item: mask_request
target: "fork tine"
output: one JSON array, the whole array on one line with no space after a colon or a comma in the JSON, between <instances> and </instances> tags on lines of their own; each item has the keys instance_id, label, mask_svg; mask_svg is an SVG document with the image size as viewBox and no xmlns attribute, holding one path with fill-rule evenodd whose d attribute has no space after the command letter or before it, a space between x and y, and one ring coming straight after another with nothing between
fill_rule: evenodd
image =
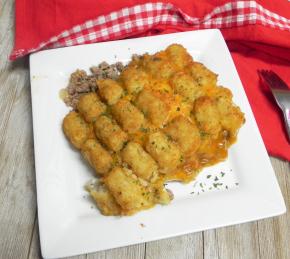
<instances>
[{"instance_id":1,"label":"fork tine","mask_svg":"<svg viewBox=\"0 0 290 259\"><path fill-rule=\"evenodd\" d=\"M270 78L275 82L275 86L282 89L286 89L290 90L285 82L274 72L270 70Z\"/></svg>"},{"instance_id":2,"label":"fork tine","mask_svg":"<svg viewBox=\"0 0 290 259\"><path fill-rule=\"evenodd\" d=\"M267 70L261 69L263 70L258 70L258 74L259 73L261 79L265 81L268 85L270 84L271 86L271 84L268 72Z\"/></svg>"},{"instance_id":3,"label":"fork tine","mask_svg":"<svg viewBox=\"0 0 290 259\"><path fill-rule=\"evenodd\" d=\"M258 70L259 74L265 81L270 87L282 89L290 90L287 85L276 73L271 70Z\"/></svg>"},{"instance_id":4,"label":"fork tine","mask_svg":"<svg viewBox=\"0 0 290 259\"><path fill-rule=\"evenodd\" d=\"M259 74L261 75L263 79L269 79L269 74L268 70L261 69L263 70L258 70Z\"/></svg>"},{"instance_id":5,"label":"fork tine","mask_svg":"<svg viewBox=\"0 0 290 259\"><path fill-rule=\"evenodd\" d=\"M271 78L270 71L269 70L265 70L264 75L265 79L270 85L271 87L273 84L273 80Z\"/></svg>"},{"instance_id":6,"label":"fork tine","mask_svg":"<svg viewBox=\"0 0 290 259\"><path fill-rule=\"evenodd\" d=\"M261 79L264 79L264 74L265 70L261 69L262 70L258 70L258 73Z\"/></svg>"},{"instance_id":7,"label":"fork tine","mask_svg":"<svg viewBox=\"0 0 290 259\"><path fill-rule=\"evenodd\" d=\"M270 80L273 87L278 88L276 87L281 88L280 83L280 81L276 74L271 71L269 71L268 76L269 76L269 80Z\"/></svg>"}]
</instances>

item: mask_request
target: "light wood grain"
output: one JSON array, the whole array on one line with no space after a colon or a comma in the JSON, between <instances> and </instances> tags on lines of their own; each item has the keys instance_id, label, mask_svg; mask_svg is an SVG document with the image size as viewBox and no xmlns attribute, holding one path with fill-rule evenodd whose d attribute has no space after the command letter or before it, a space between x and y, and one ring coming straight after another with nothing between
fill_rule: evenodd
<instances>
[{"instance_id":1,"label":"light wood grain","mask_svg":"<svg viewBox=\"0 0 290 259\"><path fill-rule=\"evenodd\" d=\"M14 13L13 2L14 1L4 0L0 0L0 5L1 9L0 16L0 40L1 44L0 51L0 71L3 71L3 68L8 64L7 57L8 56L11 49L12 49L13 37L14 21L13 23L14 16L13 11Z\"/></svg>"},{"instance_id":2,"label":"light wood grain","mask_svg":"<svg viewBox=\"0 0 290 259\"><path fill-rule=\"evenodd\" d=\"M219 253L219 249L217 237L216 232L216 230L209 230L203 232L204 247L203 256L204 259L211 259L220 258Z\"/></svg>"},{"instance_id":3,"label":"light wood grain","mask_svg":"<svg viewBox=\"0 0 290 259\"><path fill-rule=\"evenodd\" d=\"M219 258L224 258L243 259L241 258L254 259L259 258L259 246L258 241L257 226L255 222L254 223L242 224L229 227L222 228L215 230L216 232L217 246Z\"/></svg>"},{"instance_id":4,"label":"light wood grain","mask_svg":"<svg viewBox=\"0 0 290 259\"><path fill-rule=\"evenodd\" d=\"M31 109L28 59L24 58L12 63L7 60L13 46L14 14L14 4L12 0L0 0L0 125L0 259L41 258L38 230L33 149ZM217 258L224 259L250 258L273 259L290 259L290 212L281 216L250 223L196 233L168 239L94 253L69 258L78 259L158 259L192 259L196 258L213 259ZM272 158L271 160L277 176L285 201L288 211L290 210L290 167L288 162Z\"/></svg>"},{"instance_id":5,"label":"light wood grain","mask_svg":"<svg viewBox=\"0 0 290 259\"><path fill-rule=\"evenodd\" d=\"M39 236L38 223L37 219L35 219L35 223L33 227L33 231L31 241L31 243L28 255L28 259L42 258L41 257L41 252L39 244Z\"/></svg>"},{"instance_id":6,"label":"light wood grain","mask_svg":"<svg viewBox=\"0 0 290 259\"><path fill-rule=\"evenodd\" d=\"M0 199L1 208L0 213L0 226L1 232L0 245L2 249L0 251L0 258L13 258L11 253L18 258L26 258L29 249L32 231L35 219L36 204L35 189L35 184L31 122L31 111L29 89L28 74L19 67L18 71L14 71L8 75L1 74L0 79L1 91L0 96L1 100L6 98L2 95L9 94L11 103L4 107L6 103L0 102L1 120L5 124L0 136L0 173L0 188L1 192ZM3 82L2 78L9 79Z\"/></svg>"},{"instance_id":7,"label":"light wood grain","mask_svg":"<svg viewBox=\"0 0 290 259\"><path fill-rule=\"evenodd\" d=\"M290 258L290 194L290 176L289 163L276 159L271 159L273 167L274 167L283 196L286 204L287 209L287 213L281 216L273 218L262 220L257 222L259 238L259 243L261 258L286 258Z\"/></svg>"},{"instance_id":8,"label":"light wood grain","mask_svg":"<svg viewBox=\"0 0 290 259\"><path fill-rule=\"evenodd\" d=\"M146 259L175 259L179 258L190 259L196 259L203 258L203 237L202 232L198 233L190 234L173 238L162 240L146 243Z\"/></svg>"},{"instance_id":9,"label":"light wood grain","mask_svg":"<svg viewBox=\"0 0 290 259\"><path fill-rule=\"evenodd\" d=\"M88 254L87 257L89 259L111 259L115 258L122 259L142 259L144 258L145 250L145 244L137 244L139 245L134 245L120 248L103 251L91 254Z\"/></svg>"},{"instance_id":10,"label":"light wood grain","mask_svg":"<svg viewBox=\"0 0 290 259\"><path fill-rule=\"evenodd\" d=\"M13 63L8 62L7 58L12 48L13 36L12 30L13 26L13 1L2 1L1 5L0 27L1 31L0 36L1 43L0 52L0 119L1 123L0 130L0 200L1 207L0 214L0 227L1 231L0 244L0 258L27 258L31 242L32 232L35 220L36 203L32 137L31 124L31 110L27 62L24 60Z\"/></svg>"}]
</instances>

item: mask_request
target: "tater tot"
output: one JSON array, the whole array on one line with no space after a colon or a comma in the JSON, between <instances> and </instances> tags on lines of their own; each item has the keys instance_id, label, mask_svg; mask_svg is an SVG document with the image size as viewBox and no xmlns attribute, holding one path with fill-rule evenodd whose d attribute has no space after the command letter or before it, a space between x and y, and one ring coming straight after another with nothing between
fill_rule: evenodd
<instances>
[{"instance_id":1,"label":"tater tot","mask_svg":"<svg viewBox=\"0 0 290 259\"><path fill-rule=\"evenodd\" d=\"M220 113L222 117L220 122L221 122L222 127L228 131L229 133L229 138L233 140L235 140L239 129L245 122L244 112L243 114L238 106L234 106L225 113Z\"/></svg>"},{"instance_id":2,"label":"tater tot","mask_svg":"<svg viewBox=\"0 0 290 259\"><path fill-rule=\"evenodd\" d=\"M96 203L102 214L107 216L120 215L121 213L121 208L111 193L110 193L105 185L97 181L95 181L85 186L87 190L92 197Z\"/></svg>"},{"instance_id":3,"label":"tater tot","mask_svg":"<svg viewBox=\"0 0 290 259\"><path fill-rule=\"evenodd\" d=\"M128 135L114 122L109 118L108 117L103 115L99 117L96 121L94 125L95 133L98 138L104 144L110 149L117 152L118 151L122 149L125 143L128 139Z\"/></svg>"},{"instance_id":4,"label":"tater tot","mask_svg":"<svg viewBox=\"0 0 290 259\"><path fill-rule=\"evenodd\" d=\"M195 124L194 122L191 122L186 118L182 116L179 116L175 118L164 128L164 132L170 136L171 138L177 142L181 149L185 154L190 154L196 151L200 144L200 135L199 130Z\"/></svg>"},{"instance_id":5,"label":"tater tot","mask_svg":"<svg viewBox=\"0 0 290 259\"><path fill-rule=\"evenodd\" d=\"M129 142L124 149L123 149L121 154L122 156L123 161L127 163L132 169L135 174L140 177L146 180L154 180L154 179L157 175L158 171L158 167L156 163L151 156L147 153L145 151L140 144L132 142Z\"/></svg>"},{"instance_id":6,"label":"tater tot","mask_svg":"<svg viewBox=\"0 0 290 259\"><path fill-rule=\"evenodd\" d=\"M124 70L121 75L121 77L124 83L124 86L127 90L129 94L137 94L141 91L142 91L144 87L146 87L149 83L149 78L147 74L143 71L138 69L133 66L130 66Z\"/></svg>"},{"instance_id":7,"label":"tater tot","mask_svg":"<svg viewBox=\"0 0 290 259\"><path fill-rule=\"evenodd\" d=\"M98 80L97 83L99 89L99 93L102 99L105 100L108 105L112 105L116 103L122 96L124 93L123 88L115 81L111 79L101 79L103 80Z\"/></svg>"},{"instance_id":8,"label":"tater tot","mask_svg":"<svg viewBox=\"0 0 290 259\"><path fill-rule=\"evenodd\" d=\"M221 129L220 121L220 117L216 106L214 100L213 101L210 97L204 96L197 99L194 104L194 109L193 109L195 117L201 130L207 133L216 137Z\"/></svg>"},{"instance_id":9,"label":"tater tot","mask_svg":"<svg viewBox=\"0 0 290 259\"><path fill-rule=\"evenodd\" d=\"M87 122L94 122L97 118L100 115L106 111L106 106L100 101L98 96L96 95L98 94L91 92L93 93L86 94L81 96L77 105L77 109L84 117Z\"/></svg>"},{"instance_id":10,"label":"tater tot","mask_svg":"<svg viewBox=\"0 0 290 259\"><path fill-rule=\"evenodd\" d=\"M113 160L109 152L101 146L101 144L95 139L87 139L81 147L81 152L86 159L90 164L96 171L97 174L101 174L101 175L105 174L112 168L113 164Z\"/></svg>"},{"instance_id":11,"label":"tater tot","mask_svg":"<svg viewBox=\"0 0 290 259\"><path fill-rule=\"evenodd\" d=\"M144 89L138 96L136 100L136 104L137 106L153 124L157 126L161 126L165 123L167 119L169 114L169 110L165 102L164 102L154 95L151 91Z\"/></svg>"},{"instance_id":12,"label":"tater tot","mask_svg":"<svg viewBox=\"0 0 290 259\"><path fill-rule=\"evenodd\" d=\"M88 124L85 121L80 114L74 111L71 111L70 113L66 115L63 121L63 130L65 134L70 141L75 147L79 149L84 142L91 136L93 135L92 127Z\"/></svg>"},{"instance_id":13,"label":"tater tot","mask_svg":"<svg viewBox=\"0 0 290 259\"><path fill-rule=\"evenodd\" d=\"M158 92L159 92L159 96L166 95L170 95L174 93L171 86L167 81L163 80L151 80L151 86L155 93Z\"/></svg>"},{"instance_id":14,"label":"tater tot","mask_svg":"<svg viewBox=\"0 0 290 259\"><path fill-rule=\"evenodd\" d=\"M153 158L158 162L159 166L163 169L162 171L163 173L167 173L177 168L178 165L182 162L183 158L181 152L177 146L172 142L168 140L166 136L163 133L159 132L154 132L156 133L151 133L148 138L146 145L146 149Z\"/></svg>"},{"instance_id":15,"label":"tater tot","mask_svg":"<svg viewBox=\"0 0 290 259\"><path fill-rule=\"evenodd\" d=\"M165 50L168 54L171 60L178 68L178 69L182 69L186 66L191 62L193 61L192 58L185 48L182 45L178 44L170 44L172 45L168 46L166 50Z\"/></svg>"},{"instance_id":16,"label":"tater tot","mask_svg":"<svg viewBox=\"0 0 290 259\"><path fill-rule=\"evenodd\" d=\"M214 93L213 91L214 96L212 96L216 99L223 98L229 99L228 100L232 101L232 97L233 97L232 93L229 89L222 86L218 86L217 88L216 86Z\"/></svg>"},{"instance_id":17,"label":"tater tot","mask_svg":"<svg viewBox=\"0 0 290 259\"><path fill-rule=\"evenodd\" d=\"M232 95L229 89L221 87L218 87L218 91L215 98L216 99L216 103L217 109L220 115L220 122L222 126L222 128L228 131L232 139L236 139L235 138L239 129L245 121L244 115L241 111L239 107L235 106L232 101Z\"/></svg>"},{"instance_id":18,"label":"tater tot","mask_svg":"<svg viewBox=\"0 0 290 259\"><path fill-rule=\"evenodd\" d=\"M199 86L206 88L214 87L216 85L217 81L217 74L214 73L207 68L201 63L197 62L192 62L190 66L189 64L189 70L193 78L195 79Z\"/></svg>"},{"instance_id":19,"label":"tater tot","mask_svg":"<svg viewBox=\"0 0 290 259\"><path fill-rule=\"evenodd\" d=\"M152 56L147 57L147 60L144 61L145 67L150 74L157 79L168 79L176 72L176 68L174 64L169 60L168 59L165 52L160 52Z\"/></svg>"},{"instance_id":20,"label":"tater tot","mask_svg":"<svg viewBox=\"0 0 290 259\"><path fill-rule=\"evenodd\" d=\"M144 125L145 121L145 119L143 113L136 108L131 102L127 100L121 99L112 107L112 112L116 119L121 125L124 130L130 133L134 133L138 131Z\"/></svg>"},{"instance_id":21,"label":"tater tot","mask_svg":"<svg viewBox=\"0 0 290 259\"><path fill-rule=\"evenodd\" d=\"M152 185L153 187L153 192L154 194L153 199L156 203L160 204L165 205L169 204L170 202L173 198L173 194L171 191L164 188L164 183L159 181L160 182L157 182Z\"/></svg>"},{"instance_id":22,"label":"tater tot","mask_svg":"<svg viewBox=\"0 0 290 259\"><path fill-rule=\"evenodd\" d=\"M117 202L121 207L124 214L129 215L133 214L139 210L149 208L155 204L152 201L148 191L140 182L137 177L124 168L116 167L105 177L104 182L107 187L114 197Z\"/></svg>"},{"instance_id":23,"label":"tater tot","mask_svg":"<svg viewBox=\"0 0 290 259\"><path fill-rule=\"evenodd\" d=\"M179 94L184 97L186 101L188 101L192 102L199 97L203 95L203 93L200 87L197 83L190 75L183 72L178 72L180 73L177 73L172 77L171 84L174 90L174 92Z\"/></svg>"}]
</instances>

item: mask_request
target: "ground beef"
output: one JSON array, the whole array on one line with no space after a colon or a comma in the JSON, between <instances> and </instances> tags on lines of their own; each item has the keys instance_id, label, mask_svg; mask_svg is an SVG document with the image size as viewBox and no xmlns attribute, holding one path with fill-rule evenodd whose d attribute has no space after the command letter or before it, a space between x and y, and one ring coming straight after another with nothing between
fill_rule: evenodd
<instances>
[{"instance_id":1,"label":"ground beef","mask_svg":"<svg viewBox=\"0 0 290 259\"><path fill-rule=\"evenodd\" d=\"M112 79L116 79L123 70L125 66L120 62L115 63L110 65L106 62L101 62L98 66L94 66L90 68L91 74L88 75L84 70L77 70L71 74L70 78L69 83L66 88L62 90L63 99L67 106L71 107L75 109L78 102L80 96L85 93L91 92L95 92L97 89L97 85L96 81L100 79L104 79L108 78Z\"/></svg>"},{"instance_id":2,"label":"ground beef","mask_svg":"<svg viewBox=\"0 0 290 259\"><path fill-rule=\"evenodd\" d=\"M112 79L116 79L124 68L123 64L120 62L110 65L108 63L104 62L101 62L96 68L95 66L90 68L91 71L94 76L98 79L108 78Z\"/></svg>"}]
</instances>

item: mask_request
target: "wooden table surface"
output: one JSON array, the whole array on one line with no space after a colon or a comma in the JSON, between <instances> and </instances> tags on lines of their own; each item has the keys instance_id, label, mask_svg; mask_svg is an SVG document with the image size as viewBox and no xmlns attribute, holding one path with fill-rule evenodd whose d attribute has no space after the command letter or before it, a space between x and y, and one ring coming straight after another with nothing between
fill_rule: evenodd
<instances>
[{"instance_id":1,"label":"wooden table surface","mask_svg":"<svg viewBox=\"0 0 290 259\"><path fill-rule=\"evenodd\" d=\"M38 231L35 177L33 146L33 140L28 58L24 58L13 62L8 62L8 57L13 45L14 17L14 6L12 0L0 0L0 143L0 259L41 258ZM79 256L73 258L124 259L178 259L189 258L206 259L219 258L223 259L228 258L262 259L269 258L277 259L284 258L290 259L290 169L288 163L275 158L271 158L272 163L284 197L288 212L282 216L239 225L211 230L158 241L151 242Z\"/></svg>"}]
</instances>

